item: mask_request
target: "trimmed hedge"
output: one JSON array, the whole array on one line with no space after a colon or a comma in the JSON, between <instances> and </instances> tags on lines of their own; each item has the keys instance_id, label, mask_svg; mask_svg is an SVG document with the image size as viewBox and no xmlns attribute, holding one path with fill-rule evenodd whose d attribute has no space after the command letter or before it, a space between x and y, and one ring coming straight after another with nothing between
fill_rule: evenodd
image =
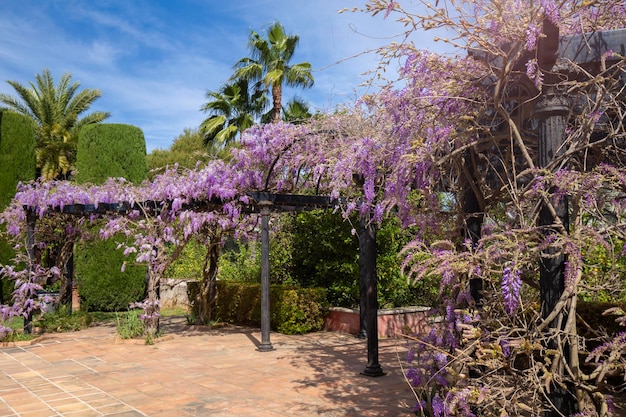
<instances>
[{"instance_id":1,"label":"trimmed hedge","mask_svg":"<svg viewBox=\"0 0 626 417\"><path fill-rule=\"evenodd\" d=\"M76 182L101 184L109 177L122 177L133 183L139 183L147 178L146 146L143 132L138 127L122 124L94 124L83 127L80 132L77 148L76 177Z\"/></svg>"},{"instance_id":2,"label":"trimmed hedge","mask_svg":"<svg viewBox=\"0 0 626 417\"><path fill-rule=\"evenodd\" d=\"M297 288L289 286L273 285L270 288L270 325L272 329L285 334L300 334L322 330L324 323L324 319L328 309L326 289L320 288ZM223 281L217 281L217 291L216 316L222 321L238 324L259 326L261 321L261 284ZM197 294L199 282L189 282L188 286L190 294L189 300L194 300L194 290Z\"/></svg>"},{"instance_id":3,"label":"trimmed hedge","mask_svg":"<svg viewBox=\"0 0 626 417\"><path fill-rule=\"evenodd\" d=\"M8 206L15 194L18 182L27 182L35 179L36 169L35 142L33 127L31 121L25 116L7 111L0 111L0 210Z\"/></svg>"},{"instance_id":4,"label":"trimmed hedge","mask_svg":"<svg viewBox=\"0 0 626 417\"><path fill-rule=\"evenodd\" d=\"M13 112L0 110L0 211L4 210L10 203L15 194L17 183L34 180L36 175L36 162L34 130L31 120L25 116ZM14 252L10 243L0 237L0 264L10 263L14 256ZM12 295L13 285L0 279L0 301L9 301Z\"/></svg>"},{"instance_id":5,"label":"trimmed hedge","mask_svg":"<svg viewBox=\"0 0 626 417\"><path fill-rule=\"evenodd\" d=\"M147 270L145 265L133 265L129 263L122 273L121 268L126 258L121 250L116 249L118 243L113 239L105 241L82 242L75 252L75 273L81 299L81 309L88 311L126 311L131 303L140 301L144 298L145 280Z\"/></svg>"},{"instance_id":6,"label":"trimmed hedge","mask_svg":"<svg viewBox=\"0 0 626 417\"><path fill-rule=\"evenodd\" d=\"M91 311L116 311L128 309L129 304L143 299L147 269L147 265L131 265L122 273L121 268L124 261L130 261L117 247L117 242L127 239L123 234L119 234L106 241L83 242L75 246L75 272L82 303ZM147 178L146 149L144 136L141 130L135 126L118 124L93 124L81 129L78 141L76 166L78 171L75 177L76 182L102 184L109 177L122 177L133 183L138 183Z\"/></svg>"}]
</instances>

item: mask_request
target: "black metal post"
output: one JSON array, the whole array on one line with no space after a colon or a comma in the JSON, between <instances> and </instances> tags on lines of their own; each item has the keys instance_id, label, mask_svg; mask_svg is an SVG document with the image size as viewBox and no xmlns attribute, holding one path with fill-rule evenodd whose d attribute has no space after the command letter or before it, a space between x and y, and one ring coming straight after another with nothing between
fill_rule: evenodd
<instances>
[{"instance_id":1,"label":"black metal post","mask_svg":"<svg viewBox=\"0 0 626 417\"><path fill-rule=\"evenodd\" d=\"M556 156L563 141L569 107L567 101L554 93L552 88L547 88L548 93L543 95L537 105L535 114L539 119L539 166L544 167L548 165L554 156ZM543 318L547 317L556 305L564 290L564 265L565 259L564 255L556 255L553 250L548 249L542 258L540 268L540 280L542 311ZM553 235L559 232L553 227L559 221L567 231L569 225L568 204L566 196L557 196L553 194L550 198L550 203L556 211L557 219L553 215L546 204L542 206L539 219L540 225L545 227L545 236Z\"/></svg>"},{"instance_id":2,"label":"black metal post","mask_svg":"<svg viewBox=\"0 0 626 417\"><path fill-rule=\"evenodd\" d=\"M35 238L36 218L37 220L36 214L28 210L27 213L27 228L26 247L28 258L28 263L27 267L28 279L31 280L32 278L33 266L35 262ZM25 334L32 334L32 312L29 312L24 319L24 323L23 330Z\"/></svg>"},{"instance_id":3,"label":"black metal post","mask_svg":"<svg viewBox=\"0 0 626 417\"><path fill-rule=\"evenodd\" d=\"M465 238L471 241L472 247L476 247L481 236L481 231L483 220L483 216L475 193L470 184L466 184L464 195L464 212L466 216L465 234ZM476 304L480 304L481 300L481 292L483 289L483 281L479 278L471 278L469 283L470 295Z\"/></svg>"},{"instance_id":4,"label":"black metal post","mask_svg":"<svg viewBox=\"0 0 626 417\"><path fill-rule=\"evenodd\" d=\"M362 236L364 235L363 224L360 225L359 242L359 319L360 329L357 335L358 339L366 339L367 337L367 296L367 286L368 282L367 273L367 268L365 264L367 256L366 249Z\"/></svg>"},{"instance_id":5,"label":"black metal post","mask_svg":"<svg viewBox=\"0 0 626 417\"><path fill-rule=\"evenodd\" d=\"M359 242L360 246L360 258L359 266L365 270L359 275L363 279L366 292L365 300L368 358L368 362L366 368L361 374L372 377L376 377L385 375L379 362L378 341L378 328L377 324L378 314L376 263L376 256L377 252L376 243L376 230L374 225L363 218L360 224Z\"/></svg>"},{"instance_id":6,"label":"black metal post","mask_svg":"<svg viewBox=\"0 0 626 417\"><path fill-rule=\"evenodd\" d=\"M261 328L262 340L257 350L262 352L274 350L270 340L270 295L269 264L269 225L270 207L272 203L268 201L259 201L261 217L261 306Z\"/></svg>"},{"instance_id":7,"label":"black metal post","mask_svg":"<svg viewBox=\"0 0 626 417\"><path fill-rule=\"evenodd\" d=\"M546 36L539 45L539 59L542 69L546 74L543 90L534 110L534 115L538 120L538 166L545 169L562 151L570 105L567 96L561 93L556 86L559 77L552 70L556 57L559 35L558 28L547 19L544 19L544 32ZM564 291L565 282L564 275L566 257L556 248L548 248L542 254L540 265L540 293L542 318L546 318L554 309ZM566 234L569 228L568 204L567 197L557 195L550 189L549 205L544 203L540 210L539 223L543 228L546 239L559 233L558 223L560 222ZM574 395L561 385L552 384L548 398L553 408L545 414L549 417L568 416L578 412ZM560 321L558 317L550 324L550 329L556 329ZM548 347L556 348L554 341L548 341ZM566 355L569 349L566 344L563 348ZM554 215L549 208L550 204L555 210Z\"/></svg>"}]
</instances>

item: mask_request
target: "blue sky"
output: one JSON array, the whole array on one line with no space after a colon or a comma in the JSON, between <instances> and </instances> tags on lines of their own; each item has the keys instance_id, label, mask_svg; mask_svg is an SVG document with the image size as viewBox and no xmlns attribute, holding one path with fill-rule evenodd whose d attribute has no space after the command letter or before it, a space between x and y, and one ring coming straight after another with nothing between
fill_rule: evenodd
<instances>
[{"instance_id":1,"label":"blue sky","mask_svg":"<svg viewBox=\"0 0 626 417\"><path fill-rule=\"evenodd\" d=\"M380 16L372 17L364 13L337 13L340 9L364 6L365 0L177 0L3 0L0 15L0 92L14 94L14 90L4 81L13 80L27 85L44 68L50 69L56 81L67 71L84 88L99 88L103 95L90 109L108 111L113 115L106 122L131 124L143 129L149 153L154 148L167 149L184 128L196 128L206 116L200 110L207 90L217 90L233 74L232 66L238 59L248 55L247 40L251 29L263 34L274 21L280 21L288 33L300 35L300 41L293 63L307 61L313 65L315 85L312 89L298 91L298 95L308 101L314 109L322 111L332 110L337 104L351 102L365 91L359 86L366 78L363 73L376 67L377 55L363 53L391 42L402 27L391 19L385 20ZM433 35L425 34L423 39L413 39L420 47L432 49L438 47L429 41ZM287 100L294 94L287 92Z\"/></svg>"}]
</instances>

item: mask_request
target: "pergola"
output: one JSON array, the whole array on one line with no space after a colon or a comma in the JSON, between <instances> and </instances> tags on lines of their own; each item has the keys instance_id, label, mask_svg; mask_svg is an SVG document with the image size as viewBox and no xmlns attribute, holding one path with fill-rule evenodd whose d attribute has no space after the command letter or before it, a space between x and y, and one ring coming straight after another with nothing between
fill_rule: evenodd
<instances>
[{"instance_id":1,"label":"pergola","mask_svg":"<svg viewBox=\"0 0 626 417\"><path fill-rule=\"evenodd\" d=\"M274 351L270 338L270 275L269 252L269 220L272 213L296 212L306 210L335 208L340 202L327 196L313 195L281 194L265 192L250 192L246 194L250 199L249 203L241 205L242 212L249 214L259 214L261 218L261 330L262 340L256 349L261 352ZM378 359L377 297L376 260L376 245L374 228L363 223L360 234L360 270L361 306L365 306L361 313L361 325L365 327L361 332L367 334L368 358L367 366L362 374L369 376L379 376L384 375ZM131 204L127 202L90 204L74 204L49 210L49 212L57 212L79 216L105 215L124 216L133 211L148 212L159 212L165 202L147 201ZM27 237L27 253L34 260L34 234L37 217L33 207L24 207L27 213L28 232ZM208 201L193 201L183 206L183 208L196 211L212 211L220 208L223 204L219 199ZM73 272L72 268L68 268L71 282ZM31 324L25 322L25 327Z\"/></svg>"},{"instance_id":2,"label":"pergola","mask_svg":"<svg viewBox=\"0 0 626 417\"><path fill-rule=\"evenodd\" d=\"M522 138L528 145L536 168L555 169L554 161L562 155L568 118L575 103L572 97L557 87L562 80L575 81L581 79L581 74L570 70L572 66L563 64L574 63L593 76L598 75L603 67L620 61L626 54L626 29L602 31L559 37L559 28L545 18L543 32L547 37L540 39L537 57L539 68L546 74L542 89L538 91L530 80L522 76L519 83L513 86L515 92L511 98L515 111L516 124L521 132L530 120L535 122L533 131ZM549 327L556 328L559 323L552 313L564 292L566 255L548 251L544 253L539 266L540 274L540 290L542 318L550 322ZM472 173L465 182L463 210L466 216L466 235L476 244L480 238L484 199L475 185L476 179L472 176L477 170L473 160L470 156L466 161L465 172ZM548 204L542 204L538 225L547 227L546 235L558 232L550 227L559 221L567 231L569 224L569 210L567 196L550 196L549 203L555 211L548 210ZM549 399L562 414L555 411L551 415L569 415L575 412L574 402L565 389L555 385ZM493 133L499 149L505 154L513 154L516 150L510 148L509 133L504 129ZM469 54L495 68L502 68L501 60L481 51L474 50ZM523 75L526 71L525 64L533 57L529 53L514 64L514 70ZM469 283L475 300L479 298L482 283L476 279ZM598 130L593 132L592 140L602 141L606 135L601 126ZM626 74L622 71L616 79L622 88L626 87ZM613 145L623 150L626 146L623 141ZM489 148L477 150L489 154ZM621 100L626 100L626 96L622 91ZM616 53L611 57L609 50Z\"/></svg>"}]
</instances>

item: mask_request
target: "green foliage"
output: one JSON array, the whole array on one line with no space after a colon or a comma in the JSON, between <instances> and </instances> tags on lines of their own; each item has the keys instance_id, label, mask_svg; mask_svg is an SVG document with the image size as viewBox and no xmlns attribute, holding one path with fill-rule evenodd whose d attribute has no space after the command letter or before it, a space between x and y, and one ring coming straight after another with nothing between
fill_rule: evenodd
<instances>
[{"instance_id":1,"label":"green foliage","mask_svg":"<svg viewBox=\"0 0 626 417\"><path fill-rule=\"evenodd\" d=\"M215 158L224 159L228 156L228 150L222 147L219 147L212 143L205 145L203 136L198 129L187 129L175 139L169 149L155 149L147 155L147 164L150 176L160 173L165 167L178 164L179 168L193 169L199 163L205 163Z\"/></svg>"},{"instance_id":2,"label":"green foliage","mask_svg":"<svg viewBox=\"0 0 626 417\"><path fill-rule=\"evenodd\" d=\"M220 260L218 278L222 280L245 282L260 282L261 270L261 251L260 242L256 241L252 241L244 242L232 240L224 249ZM293 284L292 274L291 235L278 230L270 233L270 282L273 284Z\"/></svg>"},{"instance_id":3,"label":"green foliage","mask_svg":"<svg viewBox=\"0 0 626 417\"><path fill-rule=\"evenodd\" d=\"M288 286L272 285L270 291L270 313L272 329L287 334L298 334L321 330L327 309L325 289L317 288L296 288ZM260 325L261 305L260 284L218 281L217 316L223 320L237 324L254 325Z\"/></svg>"},{"instance_id":4,"label":"green foliage","mask_svg":"<svg viewBox=\"0 0 626 417\"><path fill-rule=\"evenodd\" d=\"M415 234L414 230L403 228L397 218L392 217L385 220L377 232L377 248L378 252L377 261L378 292L379 308L390 308L416 305L425 306L434 306L441 300L438 291L440 278L423 279L415 283L409 283L401 271L402 258L400 252Z\"/></svg>"},{"instance_id":5,"label":"green foliage","mask_svg":"<svg viewBox=\"0 0 626 417\"><path fill-rule=\"evenodd\" d=\"M32 334L25 333L23 332L24 324L24 319L22 316L18 316L6 321L0 320L0 324L9 328L12 329L12 332L0 337L0 343L7 343L23 341L28 341L38 337L38 334L30 333Z\"/></svg>"},{"instance_id":6,"label":"green foliage","mask_svg":"<svg viewBox=\"0 0 626 417\"><path fill-rule=\"evenodd\" d=\"M246 79L237 79L224 85L217 91L208 91L205 96L209 101L202 106L201 110L210 115L201 123L200 129L204 137L204 143L222 146L232 143L238 139L244 131L253 125L255 121L255 117L261 114L268 100L263 91L256 88L252 88Z\"/></svg>"},{"instance_id":7,"label":"green foliage","mask_svg":"<svg viewBox=\"0 0 626 417\"><path fill-rule=\"evenodd\" d=\"M82 330L88 328L93 322L93 317L90 313L83 311L72 312L65 306L58 306L57 310L53 313L46 313L34 322L34 326L41 328L45 332L68 332Z\"/></svg>"},{"instance_id":8,"label":"green foliage","mask_svg":"<svg viewBox=\"0 0 626 417\"><path fill-rule=\"evenodd\" d=\"M77 158L76 167L77 171L76 182L101 184L109 177L123 177L134 183L139 183L147 178L146 147L143 132L138 128L130 125L116 124L99 124L86 126L81 130L78 142Z\"/></svg>"},{"instance_id":9,"label":"green foliage","mask_svg":"<svg viewBox=\"0 0 626 417\"><path fill-rule=\"evenodd\" d=\"M123 264L127 259L117 247L116 239L120 239L124 236L118 236L105 241L95 241L89 242L85 241L75 247L75 269L76 279L81 297L81 304L89 311L124 311L128 309L129 304L143 299L147 269L146 265L139 265L127 264L124 272L121 271Z\"/></svg>"},{"instance_id":10,"label":"green foliage","mask_svg":"<svg viewBox=\"0 0 626 417\"><path fill-rule=\"evenodd\" d=\"M125 236L117 235L107 241L82 242L75 247L75 273L82 301L88 310L113 311L126 310L130 303L143 299L147 269L146 265L129 265L123 273L122 266L127 259L117 247L119 240L124 240ZM123 177L132 182L139 183L147 177L144 136L140 129L131 125L110 124L86 125L81 131L78 143L77 170L76 181L100 184L110 177ZM92 233L97 234L95 226Z\"/></svg>"},{"instance_id":11,"label":"green foliage","mask_svg":"<svg viewBox=\"0 0 626 417\"><path fill-rule=\"evenodd\" d=\"M274 217L275 227L270 236L270 280L272 284L284 284L302 287L321 287L327 289L328 300L332 306L355 307L359 305L359 254L358 237L352 233L352 225L338 214L321 210ZM422 280L414 284L408 283L406 277L401 274L401 249L411 238L411 230L403 229L397 219L392 218L384 221L377 233L378 254L377 259L378 293L380 309L413 305L434 306L439 301L437 278ZM242 282L260 282L260 245L256 242L242 243L237 241L233 248L226 247L220 259L219 279Z\"/></svg>"},{"instance_id":12,"label":"green foliage","mask_svg":"<svg viewBox=\"0 0 626 417\"><path fill-rule=\"evenodd\" d=\"M352 233L352 227L350 223L344 220L340 214L322 210L300 213L290 217L291 223L285 221L282 231L292 235L292 243L293 281L304 287L318 287L327 288L329 301L334 306L340 306L351 307L357 305L359 300L358 279L358 258L359 252L358 237Z\"/></svg>"},{"instance_id":13,"label":"green foliage","mask_svg":"<svg viewBox=\"0 0 626 417\"><path fill-rule=\"evenodd\" d=\"M202 278L203 270L203 264L206 253L206 247L193 238L187 244L181 253L181 254L168 268L165 273L165 277L176 279L195 280L199 280Z\"/></svg>"},{"instance_id":14,"label":"green foliage","mask_svg":"<svg viewBox=\"0 0 626 417\"><path fill-rule=\"evenodd\" d=\"M325 289L319 288L296 288L274 287L270 295L272 303L276 304L272 317L278 331L285 334L301 334L321 330L324 324L324 320L328 307L326 299L327 295Z\"/></svg>"},{"instance_id":15,"label":"green foliage","mask_svg":"<svg viewBox=\"0 0 626 417\"><path fill-rule=\"evenodd\" d=\"M78 91L80 82L71 82L71 74L64 73L56 86L51 73L48 69L44 69L41 74L36 74L35 83L31 82L26 86L14 81L7 81L17 93L17 97L0 93L0 102L4 103L10 109L31 119L35 129L37 165L42 177L47 180L66 178L74 166L76 158L76 146L78 133L83 126L95 123L99 123L108 117L110 113L102 112L95 112L83 115L101 94L100 90L88 89Z\"/></svg>"},{"instance_id":16,"label":"green foliage","mask_svg":"<svg viewBox=\"0 0 626 417\"><path fill-rule=\"evenodd\" d=\"M615 239L612 246L607 246L594 242L582 254L584 258L583 271L586 287L580 291L579 296L582 300L592 302L613 302L617 301L626 302L626 291L624 285L624 271L626 271L626 257L620 255L624 246L624 241L620 239ZM591 291L586 288L597 288L597 290Z\"/></svg>"},{"instance_id":17,"label":"green foliage","mask_svg":"<svg viewBox=\"0 0 626 417\"><path fill-rule=\"evenodd\" d=\"M35 179L36 171L35 140L32 122L26 117L13 112L0 110L0 212L9 205L16 191L17 184ZM0 264L8 264L14 256L12 245L4 238L0 238ZM0 279L0 300L8 300L12 291L12 285ZM0 225L0 236L5 229L5 225Z\"/></svg>"},{"instance_id":18,"label":"green foliage","mask_svg":"<svg viewBox=\"0 0 626 417\"><path fill-rule=\"evenodd\" d=\"M331 306L356 307L359 303L359 247L358 238L352 231L352 223L344 220L340 214L322 210L302 213L292 216L292 223L281 230L292 235L292 281L304 287L327 287ZM437 281L422 281L414 285L408 283L406 278L401 273L401 258L399 253L404 245L410 241L413 230L403 229L397 219L391 218L385 219L377 232L377 270L379 307L384 308L418 305L433 306L437 299Z\"/></svg>"},{"instance_id":19,"label":"green foliage","mask_svg":"<svg viewBox=\"0 0 626 417\"><path fill-rule=\"evenodd\" d=\"M144 322L143 322L140 317L141 310L132 309L124 313L117 313L116 316L117 334L123 339L130 339L143 336L145 328Z\"/></svg>"},{"instance_id":20,"label":"green foliage","mask_svg":"<svg viewBox=\"0 0 626 417\"><path fill-rule=\"evenodd\" d=\"M245 243L232 241L232 245L227 245L224 249L220 258L219 263L218 279L223 280L241 282L249 282L253 283L260 282L260 248L255 242ZM270 265L270 274L272 269Z\"/></svg>"},{"instance_id":21,"label":"green foliage","mask_svg":"<svg viewBox=\"0 0 626 417\"><path fill-rule=\"evenodd\" d=\"M305 62L294 64L290 62L294 55L295 50L299 42L299 36L285 33L285 29L279 22L275 22L267 31L267 40L255 31L251 31L248 43L252 57L241 58L235 65L236 70L232 78L238 80L244 80L255 83L260 82L264 89L272 93L272 107L268 122L279 122L281 118L283 86L310 88L314 83L310 62Z\"/></svg>"},{"instance_id":22,"label":"green foliage","mask_svg":"<svg viewBox=\"0 0 626 417\"><path fill-rule=\"evenodd\" d=\"M35 179L36 170L35 143L33 127L31 122L27 117L8 111L0 111L0 209L4 209L10 202L15 194L18 182L26 182Z\"/></svg>"}]
</instances>

